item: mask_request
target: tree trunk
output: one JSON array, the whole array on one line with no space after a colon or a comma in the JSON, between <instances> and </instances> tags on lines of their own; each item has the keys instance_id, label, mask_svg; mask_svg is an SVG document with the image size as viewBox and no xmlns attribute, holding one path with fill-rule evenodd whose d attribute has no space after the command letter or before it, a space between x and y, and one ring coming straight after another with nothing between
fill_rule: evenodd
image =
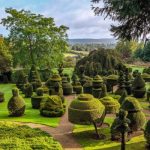
<instances>
[{"instance_id":1,"label":"tree trunk","mask_svg":"<svg viewBox=\"0 0 150 150\"><path fill-rule=\"evenodd\" d=\"M100 136L98 132L96 122L94 120L93 123L95 130L97 138L100 139Z\"/></svg>"},{"instance_id":2,"label":"tree trunk","mask_svg":"<svg viewBox=\"0 0 150 150\"><path fill-rule=\"evenodd\" d=\"M121 150L125 150L125 133L123 131L121 134L122 138L121 136Z\"/></svg>"}]
</instances>

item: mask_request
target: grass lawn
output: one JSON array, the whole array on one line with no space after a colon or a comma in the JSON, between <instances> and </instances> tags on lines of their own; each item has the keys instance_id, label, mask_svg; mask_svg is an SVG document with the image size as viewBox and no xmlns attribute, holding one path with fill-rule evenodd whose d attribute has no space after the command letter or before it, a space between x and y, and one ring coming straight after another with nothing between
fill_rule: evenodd
<instances>
[{"instance_id":1,"label":"grass lawn","mask_svg":"<svg viewBox=\"0 0 150 150\"><path fill-rule=\"evenodd\" d=\"M7 105L8 101L12 95L11 92L12 88L16 86L12 84L0 84L0 91L1 91L5 93L5 102L1 103L0 104L0 121L5 120L5 121L9 121L26 122L31 122L36 123L43 124L53 127L57 127L59 125L60 119L61 118L50 118L44 117L40 115L39 110L35 109L32 109L31 102L30 98L25 98L26 106L26 108L25 115L21 117L9 117L8 114ZM21 95L24 97L24 96L22 93Z\"/></svg>"},{"instance_id":2,"label":"grass lawn","mask_svg":"<svg viewBox=\"0 0 150 150\"><path fill-rule=\"evenodd\" d=\"M85 150L120 150L120 142L114 142L110 140L111 137L110 132L110 128L99 128L99 133L106 135L106 139L102 140L97 140L93 138L93 134L95 133L94 127L91 125L85 125L87 126L79 125L75 125L74 130L73 132L75 137L81 145ZM126 150L145 150L145 145L146 143L143 135L132 138L128 143L127 141L127 146ZM105 122L111 124L113 120L114 119L110 117L106 117Z\"/></svg>"}]
</instances>

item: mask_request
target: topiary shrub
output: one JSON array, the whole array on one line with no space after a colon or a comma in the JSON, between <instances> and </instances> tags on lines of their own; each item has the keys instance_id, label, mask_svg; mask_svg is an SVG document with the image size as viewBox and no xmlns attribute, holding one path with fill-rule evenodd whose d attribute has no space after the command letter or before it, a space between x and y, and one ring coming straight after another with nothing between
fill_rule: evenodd
<instances>
[{"instance_id":1,"label":"topiary shrub","mask_svg":"<svg viewBox=\"0 0 150 150\"><path fill-rule=\"evenodd\" d=\"M77 94L81 94L83 92L83 88L80 82L78 81L76 81L73 85L73 91Z\"/></svg>"},{"instance_id":2,"label":"topiary shrub","mask_svg":"<svg viewBox=\"0 0 150 150\"><path fill-rule=\"evenodd\" d=\"M106 80L106 84L108 92L112 91L113 94L113 86L117 85L118 81L118 75L113 75L115 74L107 76Z\"/></svg>"},{"instance_id":3,"label":"topiary shrub","mask_svg":"<svg viewBox=\"0 0 150 150\"><path fill-rule=\"evenodd\" d=\"M120 105L117 100L116 100L109 96L107 96L100 99L100 100L105 107L106 111L107 114L114 113L118 113L119 111Z\"/></svg>"},{"instance_id":4,"label":"topiary shrub","mask_svg":"<svg viewBox=\"0 0 150 150\"><path fill-rule=\"evenodd\" d=\"M32 84L28 83L24 85L24 90L25 98L31 98L31 97L33 93L33 89Z\"/></svg>"},{"instance_id":5,"label":"topiary shrub","mask_svg":"<svg viewBox=\"0 0 150 150\"><path fill-rule=\"evenodd\" d=\"M105 117L105 107L98 99L94 98L93 97L92 95L88 94L80 94L77 99L74 99L71 103L68 109L68 118L70 122L77 124L81 124L85 125L90 124L94 124L95 129L98 136L99 138L98 130L97 132L97 127L95 123L96 122L100 123L102 125L103 122Z\"/></svg>"},{"instance_id":6,"label":"topiary shrub","mask_svg":"<svg viewBox=\"0 0 150 150\"><path fill-rule=\"evenodd\" d=\"M150 74L146 73L144 73L143 72L142 77L145 81L146 82L150 82Z\"/></svg>"},{"instance_id":7,"label":"topiary shrub","mask_svg":"<svg viewBox=\"0 0 150 150\"><path fill-rule=\"evenodd\" d=\"M132 97L126 97L125 101L122 103L121 108L122 109L128 112L127 118L132 122L129 125L129 126L131 130L132 131L136 131L143 128L146 122L145 114L142 112L142 108L140 104L136 98Z\"/></svg>"},{"instance_id":8,"label":"topiary shrub","mask_svg":"<svg viewBox=\"0 0 150 150\"><path fill-rule=\"evenodd\" d=\"M41 79L38 71L35 65L32 65L29 73L28 79L31 84L32 84L34 92L35 90L36 92L36 89L42 86Z\"/></svg>"},{"instance_id":9,"label":"topiary shrub","mask_svg":"<svg viewBox=\"0 0 150 150\"><path fill-rule=\"evenodd\" d=\"M5 100L4 95L4 93L2 92L0 92L0 102L3 102Z\"/></svg>"},{"instance_id":10,"label":"topiary shrub","mask_svg":"<svg viewBox=\"0 0 150 150\"><path fill-rule=\"evenodd\" d=\"M116 117L114 121L111 126L111 139L112 141L116 140L120 140L122 136L120 131L124 132L125 141L126 140L128 140L128 136L127 138L128 133L130 130L129 126L128 126L130 122L130 121L127 117L127 112L121 109L117 115L116 113ZM121 127L118 131L118 126L119 128L121 124L122 127L122 129ZM123 129L123 125L127 127L125 129L124 127Z\"/></svg>"},{"instance_id":11,"label":"topiary shrub","mask_svg":"<svg viewBox=\"0 0 150 150\"><path fill-rule=\"evenodd\" d=\"M83 86L83 93L88 94L92 94L92 79L88 79L90 80L87 80L85 84Z\"/></svg>"},{"instance_id":12,"label":"topiary shrub","mask_svg":"<svg viewBox=\"0 0 150 150\"><path fill-rule=\"evenodd\" d=\"M63 95L71 95L73 90L73 85L72 87L71 82L70 84L65 76L64 78L63 76L62 81Z\"/></svg>"},{"instance_id":13,"label":"topiary shrub","mask_svg":"<svg viewBox=\"0 0 150 150\"><path fill-rule=\"evenodd\" d=\"M10 99L8 103L8 107L9 115L12 116L17 116L15 117L19 116L22 116L24 114L25 110L25 102L23 98L19 95L19 90L17 88L13 88L15 89L12 89L12 93L13 95Z\"/></svg>"},{"instance_id":14,"label":"topiary shrub","mask_svg":"<svg viewBox=\"0 0 150 150\"><path fill-rule=\"evenodd\" d=\"M33 95L31 98L31 102L33 110L34 109L39 109L40 108L40 104L42 100L45 96L43 95L44 93L43 88L38 88L36 92L36 95Z\"/></svg>"},{"instance_id":15,"label":"topiary shrub","mask_svg":"<svg viewBox=\"0 0 150 150\"><path fill-rule=\"evenodd\" d=\"M56 95L51 95L53 96L46 96L41 102L40 109L40 113L42 116L51 117L60 117L64 114L65 110L64 106L60 97Z\"/></svg>"},{"instance_id":16,"label":"topiary shrub","mask_svg":"<svg viewBox=\"0 0 150 150\"><path fill-rule=\"evenodd\" d=\"M111 72L110 71L111 69L113 73L116 69L117 64L121 63L123 61L119 58L121 57L113 50L101 48L100 48L97 50L91 51L88 56L85 57L80 60L76 63L75 71L77 74L77 75L81 76L83 71L85 74L86 75L92 77L98 74L101 75L106 75ZM84 68L82 67L83 65L84 67Z\"/></svg>"},{"instance_id":17,"label":"topiary shrub","mask_svg":"<svg viewBox=\"0 0 150 150\"><path fill-rule=\"evenodd\" d=\"M126 90L125 88L120 98L119 99L120 106L125 100L125 99L128 95Z\"/></svg>"},{"instance_id":18,"label":"topiary shrub","mask_svg":"<svg viewBox=\"0 0 150 150\"><path fill-rule=\"evenodd\" d=\"M138 74L134 80L132 84L132 90L134 97L139 98L143 98L146 92L145 83L145 82L141 76L141 74Z\"/></svg>"},{"instance_id":19,"label":"topiary shrub","mask_svg":"<svg viewBox=\"0 0 150 150\"><path fill-rule=\"evenodd\" d=\"M150 120L148 120L148 121L145 128L144 132L144 136L146 140L147 144L147 147L149 150L150 146Z\"/></svg>"}]
</instances>

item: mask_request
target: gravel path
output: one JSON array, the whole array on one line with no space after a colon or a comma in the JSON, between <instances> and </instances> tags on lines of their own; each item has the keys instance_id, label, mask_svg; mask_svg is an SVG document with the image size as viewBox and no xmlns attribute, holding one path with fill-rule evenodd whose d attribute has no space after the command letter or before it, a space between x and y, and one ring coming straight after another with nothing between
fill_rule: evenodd
<instances>
[{"instance_id":1,"label":"gravel path","mask_svg":"<svg viewBox=\"0 0 150 150\"><path fill-rule=\"evenodd\" d=\"M48 133L52 136L58 141L59 141L61 145L62 145L65 150L82 150L81 146L79 144L75 139L73 136L72 132L73 130L73 124L71 124L68 120L68 109L66 109L66 113L61 117L60 123L58 127L54 128L44 125L31 123L20 123L26 125L27 125L33 128L38 128ZM66 104L69 105L74 98L74 96L67 96L66 98L68 103Z\"/></svg>"}]
</instances>

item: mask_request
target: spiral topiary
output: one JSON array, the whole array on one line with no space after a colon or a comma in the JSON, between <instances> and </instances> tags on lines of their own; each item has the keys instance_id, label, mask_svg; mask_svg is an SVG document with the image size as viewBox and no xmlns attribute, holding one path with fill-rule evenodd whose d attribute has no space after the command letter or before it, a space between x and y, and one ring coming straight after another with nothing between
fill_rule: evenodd
<instances>
[{"instance_id":1,"label":"spiral topiary","mask_svg":"<svg viewBox=\"0 0 150 150\"><path fill-rule=\"evenodd\" d=\"M64 78L63 76L62 81L63 95L71 95L73 90L73 85L72 87L71 82L70 84L65 76Z\"/></svg>"},{"instance_id":2,"label":"spiral topiary","mask_svg":"<svg viewBox=\"0 0 150 150\"><path fill-rule=\"evenodd\" d=\"M45 96L43 95L44 93L43 88L38 88L36 92L36 95L33 95L31 98L31 102L33 110L34 109L39 109L40 108L40 104L42 100Z\"/></svg>"},{"instance_id":3,"label":"spiral topiary","mask_svg":"<svg viewBox=\"0 0 150 150\"><path fill-rule=\"evenodd\" d=\"M144 132L144 136L146 140L147 144L147 148L150 148L150 120L148 120L148 121L145 128Z\"/></svg>"},{"instance_id":4,"label":"spiral topiary","mask_svg":"<svg viewBox=\"0 0 150 150\"><path fill-rule=\"evenodd\" d=\"M120 105L117 100L116 100L109 96L107 96L100 99L100 100L105 107L106 108L106 112L107 114L114 113L118 113L119 111Z\"/></svg>"},{"instance_id":5,"label":"spiral topiary","mask_svg":"<svg viewBox=\"0 0 150 150\"><path fill-rule=\"evenodd\" d=\"M129 128L130 126L131 131L136 131L143 128L145 124L146 120L145 115L142 111L142 108L140 104L136 98L132 97L126 97L125 101L122 103L121 108L122 109L128 112L127 118L132 122L129 124Z\"/></svg>"},{"instance_id":6,"label":"spiral topiary","mask_svg":"<svg viewBox=\"0 0 150 150\"><path fill-rule=\"evenodd\" d=\"M70 105L68 109L68 113L69 121L76 124L92 124L92 121L95 120L99 119L104 120L103 116L104 110L105 112L105 108L104 106L98 99L94 98L93 97L92 95L88 94L80 94L77 99L73 100Z\"/></svg>"},{"instance_id":7,"label":"spiral topiary","mask_svg":"<svg viewBox=\"0 0 150 150\"><path fill-rule=\"evenodd\" d=\"M145 82L142 77L141 74L138 74L134 80L132 84L132 90L134 97L139 98L143 98L146 92L145 83Z\"/></svg>"},{"instance_id":8,"label":"spiral topiary","mask_svg":"<svg viewBox=\"0 0 150 150\"><path fill-rule=\"evenodd\" d=\"M3 102L5 100L4 95L4 93L2 92L0 92L0 102Z\"/></svg>"},{"instance_id":9,"label":"spiral topiary","mask_svg":"<svg viewBox=\"0 0 150 150\"><path fill-rule=\"evenodd\" d=\"M64 114L65 110L65 108L60 97L56 95L51 95L53 96L46 96L41 102L40 109L40 113L42 116L51 117L60 117Z\"/></svg>"},{"instance_id":10,"label":"spiral topiary","mask_svg":"<svg viewBox=\"0 0 150 150\"><path fill-rule=\"evenodd\" d=\"M24 85L24 93L26 98L30 98L31 97L33 93L33 89L32 84L28 83Z\"/></svg>"},{"instance_id":11,"label":"spiral topiary","mask_svg":"<svg viewBox=\"0 0 150 150\"><path fill-rule=\"evenodd\" d=\"M13 95L10 99L8 103L8 104L7 108L8 106L9 115L12 116L17 116L15 117L20 116L22 116L24 114L25 110L25 102L23 98L19 95L19 91L18 88L14 88L13 90L12 88L12 93Z\"/></svg>"}]
</instances>

